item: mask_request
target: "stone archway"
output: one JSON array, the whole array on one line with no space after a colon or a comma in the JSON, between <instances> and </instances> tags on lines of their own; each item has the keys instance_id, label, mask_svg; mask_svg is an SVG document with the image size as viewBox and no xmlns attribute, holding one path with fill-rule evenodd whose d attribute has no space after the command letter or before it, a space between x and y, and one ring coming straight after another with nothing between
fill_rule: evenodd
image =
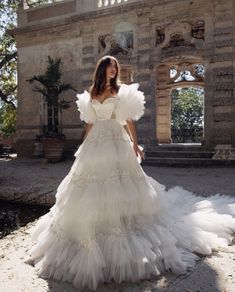
<instances>
[{"instance_id":1,"label":"stone archway","mask_svg":"<svg viewBox=\"0 0 235 292\"><path fill-rule=\"evenodd\" d=\"M171 95L172 89L179 87L204 87L204 67L200 59L196 61L194 60L181 61L175 62L163 63L158 66L156 72L157 72L156 79L156 131L157 139L158 143L163 144L169 144L172 142L171 135ZM171 76L171 71L173 67L177 73ZM188 80L184 77L185 71L190 77ZM198 70L198 66L203 66L203 71L202 69L200 73L200 67Z\"/></svg>"}]
</instances>

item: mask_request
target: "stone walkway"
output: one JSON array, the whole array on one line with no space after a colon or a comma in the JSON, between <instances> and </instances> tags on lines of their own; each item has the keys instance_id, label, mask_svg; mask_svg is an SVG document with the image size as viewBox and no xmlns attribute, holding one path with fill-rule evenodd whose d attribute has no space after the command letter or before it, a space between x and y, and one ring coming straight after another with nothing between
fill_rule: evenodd
<instances>
[{"instance_id":1,"label":"stone walkway","mask_svg":"<svg viewBox=\"0 0 235 292\"><path fill-rule=\"evenodd\" d=\"M165 274L149 281L143 281L133 284L128 283L103 285L97 290L100 292L148 292L152 291L159 292L165 291L172 292L231 292L235 291L235 245L231 245L228 249L219 251L211 256L200 260L194 270L186 275L176 276L170 273ZM39 204L52 204L54 199L54 194L59 183L68 172L73 162L72 160L56 164L46 164L44 160L36 160L16 159L12 161L0 160L0 198L11 199L22 201L37 201L37 197L40 196ZM38 278L33 267L27 263L28 259L27 250L32 244L29 234L30 228L34 226L35 221L11 233L0 241L0 292L17 292L21 291L30 292L43 292L47 291L56 292L73 292L77 291L71 284ZM170 168L161 167L157 168L149 167L144 167L146 173L168 187L179 185L189 190L204 196L210 195L216 193L224 193L230 195L235 196L235 168Z\"/></svg>"}]
</instances>

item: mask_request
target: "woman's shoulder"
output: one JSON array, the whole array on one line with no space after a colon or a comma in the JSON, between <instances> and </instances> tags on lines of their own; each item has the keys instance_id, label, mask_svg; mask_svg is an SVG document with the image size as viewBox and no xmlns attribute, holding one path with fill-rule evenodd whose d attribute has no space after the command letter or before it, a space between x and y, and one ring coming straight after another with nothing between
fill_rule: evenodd
<instances>
[{"instance_id":1,"label":"woman's shoulder","mask_svg":"<svg viewBox=\"0 0 235 292\"><path fill-rule=\"evenodd\" d=\"M133 83L129 84L125 83L121 83L119 86L119 90L122 89L129 89L127 88L132 89L130 88L134 89L138 89L139 87L139 83Z\"/></svg>"},{"instance_id":2,"label":"woman's shoulder","mask_svg":"<svg viewBox=\"0 0 235 292\"><path fill-rule=\"evenodd\" d=\"M121 84L118 94L120 101L117 106L116 109L116 113L117 119L121 121L121 122L127 120L137 120L144 114L145 102L145 98L143 92L142 92L138 90L139 84L137 83L134 83L130 84Z\"/></svg>"},{"instance_id":3,"label":"woman's shoulder","mask_svg":"<svg viewBox=\"0 0 235 292\"><path fill-rule=\"evenodd\" d=\"M86 89L83 93L79 94L77 94L77 102L76 100L78 110L80 113L80 119L88 123L92 123L96 120L96 116L94 111L91 105L90 100L90 95L88 91Z\"/></svg>"},{"instance_id":4,"label":"woman's shoulder","mask_svg":"<svg viewBox=\"0 0 235 292\"><path fill-rule=\"evenodd\" d=\"M139 85L138 83L134 83L128 84L122 83L121 85L120 83L118 94L120 96L128 94L131 94L139 92L138 87L139 89Z\"/></svg>"},{"instance_id":5,"label":"woman's shoulder","mask_svg":"<svg viewBox=\"0 0 235 292\"><path fill-rule=\"evenodd\" d=\"M76 95L78 99L86 99L90 98L90 93L86 90L85 89L83 93L77 93L77 95Z\"/></svg>"}]
</instances>

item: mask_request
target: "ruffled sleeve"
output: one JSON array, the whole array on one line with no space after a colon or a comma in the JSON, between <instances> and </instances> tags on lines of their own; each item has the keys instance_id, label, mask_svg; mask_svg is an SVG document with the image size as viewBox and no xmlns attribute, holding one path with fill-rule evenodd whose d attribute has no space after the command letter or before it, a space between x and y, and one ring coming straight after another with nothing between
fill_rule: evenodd
<instances>
[{"instance_id":1,"label":"ruffled sleeve","mask_svg":"<svg viewBox=\"0 0 235 292\"><path fill-rule=\"evenodd\" d=\"M127 120L132 120L136 121L140 119L144 114L145 104L145 98L144 93L138 90L139 84L135 83L130 85L123 84L121 85L118 93L119 99L119 101L117 105L115 110L116 118L119 122L123 123Z\"/></svg>"},{"instance_id":2,"label":"ruffled sleeve","mask_svg":"<svg viewBox=\"0 0 235 292\"><path fill-rule=\"evenodd\" d=\"M76 101L78 109L78 110L80 113L80 118L81 120L86 122L87 123L94 123L96 119L96 114L91 104L90 99L90 95L87 91L83 91L85 92L81 94L77 94L77 96L78 100Z\"/></svg>"}]
</instances>

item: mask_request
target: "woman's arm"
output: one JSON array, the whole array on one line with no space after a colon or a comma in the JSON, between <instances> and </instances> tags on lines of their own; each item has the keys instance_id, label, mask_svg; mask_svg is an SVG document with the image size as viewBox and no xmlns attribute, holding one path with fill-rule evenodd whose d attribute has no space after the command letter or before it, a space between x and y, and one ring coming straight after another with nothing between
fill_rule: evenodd
<instances>
[{"instance_id":1,"label":"woman's arm","mask_svg":"<svg viewBox=\"0 0 235 292\"><path fill-rule=\"evenodd\" d=\"M138 145L138 141L135 125L133 121L130 121L128 120L126 121L130 136L133 143L133 147L136 154L138 157L138 153L143 160L144 158L144 152L140 149Z\"/></svg>"},{"instance_id":2,"label":"woman's arm","mask_svg":"<svg viewBox=\"0 0 235 292\"><path fill-rule=\"evenodd\" d=\"M123 126L129 136L130 136L131 140L132 140L131 136L129 132L129 130L127 124L126 124Z\"/></svg>"},{"instance_id":3,"label":"woman's arm","mask_svg":"<svg viewBox=\"0 0 235 292\"><path fill-rule=\"evenodd\" d=\"M85 133L83 138L83 142L85 140L87 136L93 125L94 124L87 123L86 126Z\"/></svg>"}]
</instances>

